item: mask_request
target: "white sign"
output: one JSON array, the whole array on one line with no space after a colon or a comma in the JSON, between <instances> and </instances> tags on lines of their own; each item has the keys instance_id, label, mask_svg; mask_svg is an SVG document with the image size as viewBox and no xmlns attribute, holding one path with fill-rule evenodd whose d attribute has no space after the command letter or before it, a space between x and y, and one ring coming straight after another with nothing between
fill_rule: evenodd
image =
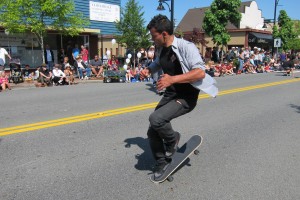
<instances>
[{"instance_id":1,"label":"white sign","mask_svg":"<svg viewBox=\"0 0 300 200\"><path fill-rule=\"evenodd\" d=\"M90 20L99 21L112 22L119 21L120 19L120 6L111 4L101 3L92 1L91 0L89 4L90 8Z\"/></svg>"},{"instance_id":2,"label":"white sign","mask_svg":"<svg viewBox=\"0 0 300 200\"><path fill-rule=\"evenodd\" d=\"M281 39L280 38L276 38L275 40L274 38L274 47L281 47Z\"/></svg>"}]
</instances>

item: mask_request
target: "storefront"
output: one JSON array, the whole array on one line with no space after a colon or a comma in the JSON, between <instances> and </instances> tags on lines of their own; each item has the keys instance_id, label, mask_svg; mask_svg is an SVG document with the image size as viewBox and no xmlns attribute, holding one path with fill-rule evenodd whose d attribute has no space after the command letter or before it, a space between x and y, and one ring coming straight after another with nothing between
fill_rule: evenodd
<instances>
[{"instance_id":1,"label":"storefront","mask_svg":"<svg viewBox=\"0 0 300 200\"><path fill-rule=\"evenodd\" d=\"M90 1L74 0L75 8L76 12L82 12L84 16L90 20L88 25L79 35L74 37L61 35L61 34L53 30L48 30L47 36L44 40L44 44L48 44L53 51L55 63L58 63L57 54L60 49L63 48L70 58L71 56L71 51L77 43L78 47L84 45L88 48L90 57L92 59L96 53L102 56L101 51L105 54L106 50L110 50L113 52L119 52L118 45L112 46L111 41L114 35L118 34L115 24L115 21L120 19L120 8L121 0L96 0ZM12 57L20 59L21 64L28 64L32 67L40 66L42 62L41 47L35 35L31 33L24 33L18 34L8 33L5 29L0 27L0 47L6 48Z\"/></svg>"},{"instance_id":2,"label":"storefront","mask_svg":"<svg viewBox=\"0 0 300 200\"><path fill-rule=\"evenodd\" d=\"M268 34L259 33L255 32L249 32L248 35L248 46L252 47L258 47L267 50L271 50L270 48L272 47L273 39L272 35Z\"/></svg>"}]
</instances>

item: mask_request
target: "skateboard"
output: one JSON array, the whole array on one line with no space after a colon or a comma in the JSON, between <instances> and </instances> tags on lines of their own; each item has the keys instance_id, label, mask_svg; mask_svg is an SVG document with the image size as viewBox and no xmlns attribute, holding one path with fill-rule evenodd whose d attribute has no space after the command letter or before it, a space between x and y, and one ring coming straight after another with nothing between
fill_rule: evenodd
<instances>
[{"instance_id":1,"label":"skateboard","mask_svg":"<svg viewBox=\"0 0 300 200\"><path fill-rule=\"evenodd\" d=\"M175 152L171 159L171 161L168 165L164 173L160 178L161 179L155 179L155 178L153 173L150 177L150 180L155 183L161 183L165 181L166 180L171 181L169 182L173 181L173 177L172 175L182 164L185 161L194 153L196 155L200 154L199 153L198 149L202 142L202 137L198 135L194 135L182 146Z\"/></svg>"}]
</instances>

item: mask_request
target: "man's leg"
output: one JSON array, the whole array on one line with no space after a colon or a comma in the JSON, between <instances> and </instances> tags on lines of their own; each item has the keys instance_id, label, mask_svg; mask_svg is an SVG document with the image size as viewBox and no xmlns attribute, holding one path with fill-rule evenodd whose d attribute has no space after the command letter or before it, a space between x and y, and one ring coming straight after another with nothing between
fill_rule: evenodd
<instances>
[{"instance_id":1,"label":"man's leg","mask_svg":"<svg viewBox=\"0 0 300 200\"><path fill-rule=\"evenodd\" d=\"M83 72L82 68L78 68L79 75L79 79L82 79L83 77Z\"/></svg>"},{"instance_id":2,"label":"man's leg","mask_svg":"<svg viewBox=\"0 0 300 200\"><path fill-rule=\"evenodd\" d=\"M150 140L152 139L150 138L155 138L159 137L163 140L168 144L169 144L173 143L176 139L176 134L178 133L174 131L172 127L170 122L171 120L189 112L196 106L196 102L192 103L188 103L186 100L182 99L175 99L169 100L168 98L164 97L163 98L158 105L155 111L149 116L150 126L155 132L151 131L147 133L153 134L157 134L154 136L148 135Z\"/></svg>"},{"instance_id":3,"label":"man's leg","mask_svg":"<svg viewBox=\"0 0 300 200\"><path fill-rule=\"evenodd\" d=\"M154 174L156 178L162 175L165 168L168 162L168 158L175 152L180 137L179 133L174 131L171 125L170 121L175 118L191 111L195 106L196 102L192 104L188 104L184 99L173 99L171 100L165 97L164 97L157 106L155 111L149 116L150 126L147 133L150 145L153 155L157 162L157 168ZM166 148L165 150L164 141L166 144Z\"/></svg>"},{"instance_id":4,"label":"man's leg","mask_svg":"<svg viewBox=\"0 0 300 200\"><path fill-rule=\"evenodd\" d=\"M51 73L53 69L53 62L52 61L48 61L48 65L47 63L48 67L48 69Z\"/></svg>"},{"instance_id":5,"label":"man's leg","mask_svg":"<svg viewBox=\"0 0 300 200\"><path fill-rule=\"evenodd\" d=\"M96 67L91 67L92 73L96 76L97 76L97 72L95 68Z\"/></svg>"}]
</instances>

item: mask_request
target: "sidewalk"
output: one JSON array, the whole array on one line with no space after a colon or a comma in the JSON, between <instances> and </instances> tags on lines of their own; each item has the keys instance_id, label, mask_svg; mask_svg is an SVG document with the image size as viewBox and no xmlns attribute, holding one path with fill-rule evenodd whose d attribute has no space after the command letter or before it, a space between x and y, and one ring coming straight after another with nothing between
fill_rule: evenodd
<instances>
[{"instance_id":1,"label":"sidewalk","mask_svg":"<svg viewBox=\"0 0 300 200\"><path fill-rule=\"evenodd\" d=\"M10 84L12 89L17 88L31 88L36 87L35 84L38 81L24 81L24 82L16 84L15 84L11 82ZM75 78L75 82L79 84L94 83L103 83L103 78L98 79L94 78L87 80L81 80L77 78Z\"/></svg>"}]
</instances>

